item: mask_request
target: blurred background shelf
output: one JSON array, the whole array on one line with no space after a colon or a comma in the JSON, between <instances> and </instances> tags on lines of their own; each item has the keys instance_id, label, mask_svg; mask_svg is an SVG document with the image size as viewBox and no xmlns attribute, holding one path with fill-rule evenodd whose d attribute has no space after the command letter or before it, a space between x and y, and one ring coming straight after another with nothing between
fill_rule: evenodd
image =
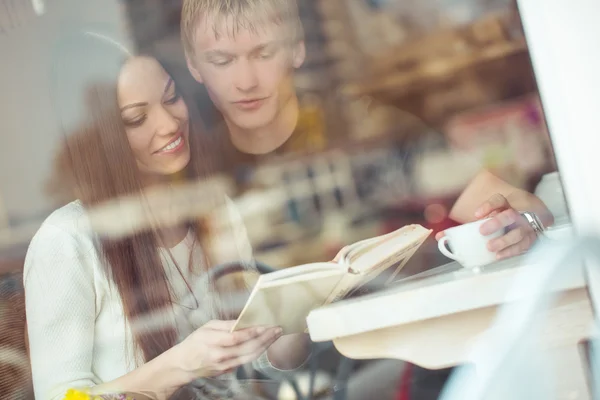
<instances>
[{"instance_id":1,"label":"blurred background shelf","mask_svg":"<svg viewBox=\"0 0 600 400\"><path fill-rule=\"evenodd\" d=\"M510 12L487 14L472 23L451 28L437 30L425 35L401 43L383 53L371 57L368 70L360 77L347 82L342 87L343 94L351 98L370 97L414 115L436 128L443 126L444 122L460 112L536 92L536 85L525 39Z\"/></svg>"}]
</instances>

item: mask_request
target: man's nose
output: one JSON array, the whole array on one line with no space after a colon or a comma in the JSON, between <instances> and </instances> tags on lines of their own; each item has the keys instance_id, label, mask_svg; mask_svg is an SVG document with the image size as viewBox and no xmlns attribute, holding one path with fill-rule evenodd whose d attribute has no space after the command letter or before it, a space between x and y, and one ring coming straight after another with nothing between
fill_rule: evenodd
<instances>
[{"instance_id":1,"label":"man's nose","mask_svg":"<svg viewBox=\"0 0 600 400\"><path fill-rule=\"evenodd\" d=\"M238 64L238 67L235 72L234 81L235 85L237 89L243 92L247 92L255 89L258 85L258 78L253 65L247 61L243 61Z\"/></svg>"}]
</instances>

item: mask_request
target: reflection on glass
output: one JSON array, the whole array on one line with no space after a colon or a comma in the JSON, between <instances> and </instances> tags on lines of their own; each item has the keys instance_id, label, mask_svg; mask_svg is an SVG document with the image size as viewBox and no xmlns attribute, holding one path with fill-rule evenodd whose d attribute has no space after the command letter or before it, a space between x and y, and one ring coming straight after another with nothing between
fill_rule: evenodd
<instances>
[{"instance_id":1,"label":"reflection on glass","mask_svg":"<svg viewBox=\"0 0 600 400\"><path fill-rule=\"evenodd\" d=\"M281 0L244 1L178 0L164 2L108 1L20 2L6 0L0 22L0 49L3 59L0 87L4 88L1 116L7 137L0 160L0 288L0 310L14 309L16 329L0 333L0 348L15 348L15 359L0 355L0 377L8 367L14 377L0 382L4 391L31 390L31 378L12 361L17 359L35 367L23 343L24 320L22 283L26 252L42 222L58 207L78 198L86 207L102 258L120 258L115 272L138 271L129 281L98 273L104 283L116 283L118 294L107 290L113 305L93 297L99 313L113 307L128 316L148 311L126 287L148 278L142 264L156 267L152 280L168 284L145 299L214 316L204 272L164 268L158 249L178 247L175 266L206 268L232 263L276 269L331 259L344 245L393 231L407 224L419 224L435 231L401 272L400 287L412 288L468 272L442 255L436 246L445 229L489 216L509 230L504 244L490 244L502 260L478 272L514 267L537 239L518 211L534 211L548 228L546 235L556 240L570 235L569 215L517 9L513 1ZM114 51L98 52L94 45L71 47L69 57L58 51L67 31L91 32L108 39ZM179 144L168 140L179 132L191 155L172 162L153 163L155 152L165 149L176 159ZM95 80L127 81L128 89L109 92L83 90L92 74ZM56 328L68 329L73 313L49 308L44 314L56 316ZM314 362L320 374L334 380L337 362ZM180 342L200 322L193 323L172 336L169 343ZM223 285L237 307L244 306L244 296ZM126 339L121 316L113 325L121 345ZM150 246L128 246L125 252L105 250L140 240ZM235 288L250 286L251 277L234 278ZM144 345L142 350L148 358L161 352ZM117 377L97 371L98 382ZM64 257L64 246L46 244ZM28 337L52 336L42 329ZM51 281L39 280L43 289L51 290ZM58 65L64 68L60 82L55 79ZM423 390L416 378L412 391ZM51 308L52 300L37 299ZM140 64L125 61L134 56ZM36 315L29 317L34 330ZM159 140L147 141L154 133ZM125 308L116 306L124 298Z\"/></svg>"}]
</instances>

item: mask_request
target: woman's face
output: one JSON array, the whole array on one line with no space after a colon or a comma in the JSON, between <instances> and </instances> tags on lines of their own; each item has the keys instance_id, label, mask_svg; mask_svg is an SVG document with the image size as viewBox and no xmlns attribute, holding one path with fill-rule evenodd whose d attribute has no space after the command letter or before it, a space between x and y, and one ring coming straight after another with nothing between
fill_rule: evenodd
<instances>
[{"instance_id":1,"label":"woman's face","mask_svg":"<svg viewBox=\"0 0 600 400\"><path fill-rule=\"evenodd\" d=\"M189 123L188 110L185 103L177 91L173 81L155 58L139 56L129 59L120 72L118 83L118 102L128 141L139 168L142 172L155 176L169 175L180 171L186 167L190 159L189 136Z\"/></svg>"}]
</instances>

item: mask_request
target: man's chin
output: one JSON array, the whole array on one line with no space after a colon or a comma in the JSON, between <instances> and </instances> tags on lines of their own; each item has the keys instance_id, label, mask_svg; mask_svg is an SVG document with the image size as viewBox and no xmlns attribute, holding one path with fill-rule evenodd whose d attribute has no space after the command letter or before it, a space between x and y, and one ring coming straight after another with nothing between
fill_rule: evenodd
<instances>
[{"instance_id":1,"label":"man's chin","mask_svg":"<svg viewBox=\"0 0 600 400\"><path fill-rule=\"evenodd\" d=\"M249 134L254 133L258 131L261 131L270 125L272 125L273 121L266 119L262 119L258 120L251 121L243 120L245 121L235 120L230 120L229 123L234 126L237 130L245 132Z\"/></svg>"},{"instance_id":2,"label":"man's chin","mask_svg":"<svg viewBox=\"0 0 600 400\"><path fill-rule=\"evenodd\" d=\"M236 128L242 130L246 130L250 131L255 130L259 130L273 124L278 115L278 111L271 109L265 104L261 109L246 113L235 109L229 109L227 113L223 113L228 125L232 128Z\"/></svg>"}]
</instances>

